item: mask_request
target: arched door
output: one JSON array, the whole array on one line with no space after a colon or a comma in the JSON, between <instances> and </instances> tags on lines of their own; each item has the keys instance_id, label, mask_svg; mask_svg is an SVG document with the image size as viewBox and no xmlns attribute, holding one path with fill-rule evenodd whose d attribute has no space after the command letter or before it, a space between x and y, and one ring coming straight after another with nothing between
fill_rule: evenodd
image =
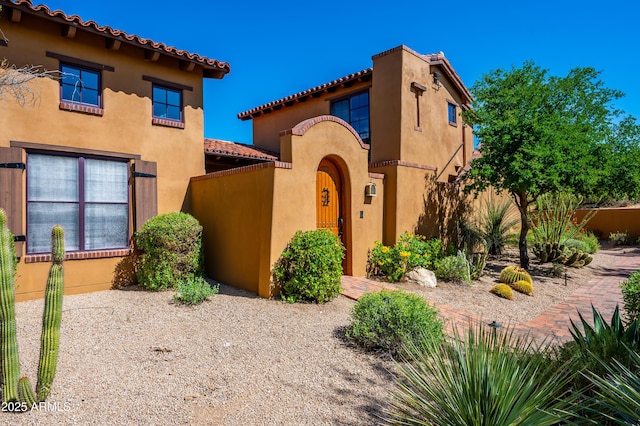
<instances>
[{"instance_id":1,"label":"arched door","mask_svg":"<svg viewBox=\"0 0 640 426\"><path fill-rule=\"evenodd\" d=\"M342 192L342 181L340 173L335 164L326 159L321 161L317 171L316 184L316 197L317 229L328 229L341 239L343 245L346 247L345 229ZM347 258L345 252L345 259L342 270L346 272Z\"/></svg>"}]
</instances>

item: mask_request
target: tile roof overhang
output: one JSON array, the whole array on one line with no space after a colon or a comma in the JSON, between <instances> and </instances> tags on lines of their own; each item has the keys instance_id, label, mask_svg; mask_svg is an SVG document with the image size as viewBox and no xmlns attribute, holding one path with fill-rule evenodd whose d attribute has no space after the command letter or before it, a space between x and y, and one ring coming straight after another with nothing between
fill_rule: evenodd
<instances>
[{"instance_id":1,"label":"tile roof overhang","mask_svg":"<svg viewBox=\"0 0 640 426\"><path fill-rule=\"evenodd\" d=\"M273 101L238 114L238 118L242 120L249 120L265 113L269 113L273 111L278 110L284 107L291 106L296 103L306 101L309 97L314 98L320 97L324 92L331 93L340 87L349 87L355 82L361 82L371 80L373 69L369 68L364 70L354 73L310 89Z\"/></svg>"},{"instance_id":2,"label":"tile roof overhang","mask_svg":"<svg viewBox=\"0 0 640 426\"><path fill-rule=\"evenodd\" d=\"M277 161L278 157L277 154L251 145L242 144L240 143L216 139L204 138L204 153L210 155L217 155L227 157L250 159L269 161Z\"/></svg>"},{"instance_id":3,"label":"tile roof overhang","mask_svg":"<svg viewBox=\"0 0 640 426\"><path fill-rule=\"evenodd\" d=\"M33 14L42 18L58 22L63 25L63 30L69 38L74 36L76 30L82 30L103 36L107 41L107 45L113 46L123 42L145 49L145 58L152 58L162 55L177 58L180 62L180 68L189 72L197 65L203 68L203 77L208 78L215 78L220 79L230 72L230 64L216 59L212 59L148 39L135 35L128 34L123 31L117 30L109 26L100 26L94 20L84 21L78 15L68 15L59 10L52 11L45 5L33 5L31 0L0 0L0 6L23 13Z\"/></svg>"}]
</instances>

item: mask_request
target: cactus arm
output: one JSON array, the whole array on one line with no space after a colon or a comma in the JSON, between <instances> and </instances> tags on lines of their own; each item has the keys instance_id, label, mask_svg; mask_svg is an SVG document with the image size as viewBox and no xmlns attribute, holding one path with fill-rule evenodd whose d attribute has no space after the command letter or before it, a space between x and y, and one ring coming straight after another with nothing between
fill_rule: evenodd
<instances>
[{"instance_id":1,"label":"cactus arm","mask_svg":"<svg viewBox=\"0 0 640 426\"><path fill-rule=\"evenodd\" d=\"M36 396L33 390L31 383L27 377L22 377L18 383L18 392L21 402L26 403L26 408L32 408L36 402Z\"/></svg>"},{"instance_id":2,"label":"cactus arm","mask_svg":"<svg viewBox=\"0 0 640 426\"><path fill-rule=\"evenodd\" d=\"M64 260L64 233L62 227L56 225L52 230L52 257L53 263L50 269L45 292L45 303L43 316L40 353L38 369L38 380L36 388L37 400L44 401L49 394L55 375L57 363L59 344L63 294L64 286L62 261Z\"/></svg>"},{"instance_id":3,"label":"cactus arm","mask_svg":"<svg viewBox=\"0 0 640 426\"><path fill-rule=\"evenodd\" d=\"M18 401L18 382L20 371L16 331L15 308L15 295L13 265L13 256L10 246L10 235L6 223L6 213L0 208L0 332L2 383L3 402Z\"/></svg>"}]
</instances>

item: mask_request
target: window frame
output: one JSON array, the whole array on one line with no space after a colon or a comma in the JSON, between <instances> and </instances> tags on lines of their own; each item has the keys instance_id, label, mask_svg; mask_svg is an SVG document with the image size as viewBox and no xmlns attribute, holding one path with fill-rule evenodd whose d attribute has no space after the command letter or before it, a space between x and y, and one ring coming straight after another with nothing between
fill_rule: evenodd
<instances>
[{"instance_id":1,"label":"window frame","mask_svg":"<svg viewBox=\"0 0 640 426\"><path fill-rule=\"evenodd\" d=\"M355 92L354 92L330 99L330 114L339 118L344 119L335 113L334 108L335 105L341 102L348 101L348 109L349 119L345 121L351 125L358 134L364 143L370 145L371 141L371 106L369 88ZM366 117L356 120L352 118L353 111L364 108L363 107L351 108L351 99L364 94L367 94ZM368 121L368 132L367 130L368 137L362 137L362 133L355 128L354 123L359 123L365 120Z\"/></svg>"},{"instance_id":2,"label":"window frame","mask_svg":"<svg viewBox=\"0 0 640 426\"><path fill-rule=\"evenodd\" d=\"M103 102L102 89L102 73L99 69L88 67L65 61L60 61L59 67L61 72L60 85L60 102L64 102L73 104L82 105L95 108L102 109ZM79 75L77 78L77 84L84 86L82 75L84 73L96 74L97 80L97 89L90 88L87 90L95 90L97 94L97 103L83 102L82 97L82 86L79 91L80 100L74 100L73 96L69 99L64 98L64 89L65 85L72 86L64 82L65 72L63 67L71 68L79 71Z\"/></svg>"},{"instance_id":3,"label":"window frame","mask_svg":"<svg viewBox=\"0 0 640 426\"><path fill-rule=\"evenodd\" d=\"M447 109L448 123L453 126L457 126L457 104L451 101L447 101Z\"/></svg>"},{"instance_id":4,"label":"window frame","mask_svg":"<svg viewBox=\"0 0 640 426\"><path fill-rule=\"evenodd\" d=\"M166 120L180 123L184 123L184 95L182 89L171 87L154 82L152 85L152 117L155 119ZM165 91L166 95L166 101L162 102L156 101L155 95L156 89ZM179 95L179 105L169 104L168 95L171 92ZM169 107L179 107L179 118L169 117ZM166 116L156 115L156 104L164 105Z\"/></svg>"},{"instance_id":5,"label":"window frame","mask_svg":"<svg viewBox=\"0 0 640 426\"><path fill-rule=\"evenodd\" d=\"M56 152L35 149L27 151L26 184L25 190L26 208L25 216L26 222L26 243L25 252L27 256L41 255L49 253L49 249L43 251L30 251L29 246L29 214L30 204L41 202L66 204L73 203L78 205L78 213L75 219L78 226L78 249L66 250L68 253L117 251L129 248L129 243L131 236L131 214L132 204L130 179L131 179L130 165L131 159L122 157L93 155L86 153ZM78 173L76 182L78 190L78 201L56 201L30 200L29 187L30 172L28 165L30 155L37 155L53 157L63 157L76 159L78 166ZM86 207L94 204L125 205L127 213L126 234L123 245L115 247L106 247L90 249L86 248L87 244L87 233L85 227L85 219ZM85 163L87 159L123 163L127 164L126 189L126 202L106 202L88 201L85 192L85 186L87 177L85 173Z\"/></svg>"}]
</instances>

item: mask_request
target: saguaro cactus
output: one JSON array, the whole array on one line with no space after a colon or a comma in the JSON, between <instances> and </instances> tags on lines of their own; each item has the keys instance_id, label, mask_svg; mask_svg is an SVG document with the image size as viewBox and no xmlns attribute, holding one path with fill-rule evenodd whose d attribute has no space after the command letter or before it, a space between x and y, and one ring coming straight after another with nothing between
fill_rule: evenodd
<instances>
[{"instance_id":1,"label":"saguaro cactus","mask_svg":"<svg viewBox=\"0 0 640 426\"><path fill-rule=\"evenodd\" d=\"M6 213L0 208L0 335L2 376L3 382L3 401L7 402L20 400L30 407L37 401L44 401L48 395L55 375L58 355L63 293L64 287L62 263L65 255L64 244L64 232L62 227L57 225L52 228L52 265L50 269L45 291L45 302L42 325L41 344L38 371L38 380L35 394L28 378L24 377L18 380L20 375L15 315L15 292L12 256L10 248L10 234L6 226Z\"/></svg>"}]
</instances>

